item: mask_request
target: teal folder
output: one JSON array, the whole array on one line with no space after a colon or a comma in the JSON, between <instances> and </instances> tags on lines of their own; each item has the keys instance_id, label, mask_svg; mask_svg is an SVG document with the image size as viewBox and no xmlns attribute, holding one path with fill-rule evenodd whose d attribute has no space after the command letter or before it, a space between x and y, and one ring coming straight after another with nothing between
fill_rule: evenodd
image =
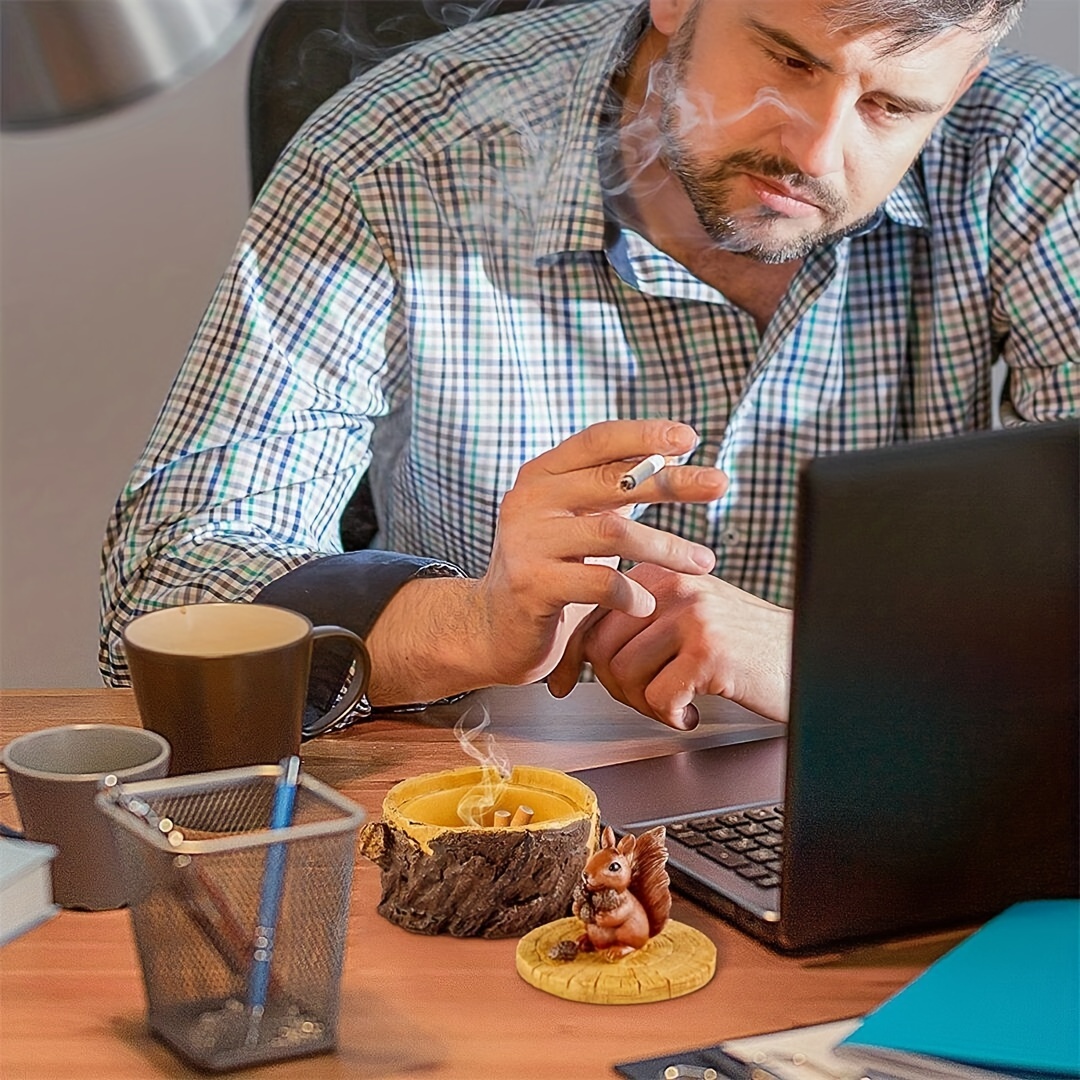
<instances>
[{"instance_id":1,"label":"teal folder","mask_svg":"<svg viewBox=\"0 0 1080 1080\"><path fill-rule=\"evenodd\" d=\"M838 1053L866 1060L878 1048L891 1053L928 1055L1004 1072L1047 1073L1053 1076L1080 1076L1080 900L1036 900L1017 904L995 917L865 1018L862 1024L836 1047Z\"/></svg>"}]
</instances>

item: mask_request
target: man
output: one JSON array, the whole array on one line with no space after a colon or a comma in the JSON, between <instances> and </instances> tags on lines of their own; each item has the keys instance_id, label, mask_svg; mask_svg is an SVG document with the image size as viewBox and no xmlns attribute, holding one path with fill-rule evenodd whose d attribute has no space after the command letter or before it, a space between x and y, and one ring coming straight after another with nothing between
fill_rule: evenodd
<instances>
[{"instance_id":1,"label":"man","mask_svg":"<svg viewBox=\"0 0 1080 1080\"><path fill-rule=\"evenodd\" d=\"M374 658L371 703L391 707L544 676L555 694L569 692L585 659L614 696L675 727L694 726L693 695L719 692L774 718L786 716L796 476L810 456L990 426L992 363L1008 365L1006 422L1050 419L1078 411L1080 336L1080 92L1075 79L1020 57L989 58L992 46L1013 24L1023 0L602 0L481 23L397 56L337 96L293 142L262 194L108 531L104 564L103 673L115 683L127 679L119 631L141 609L211 599L252 599L283 604L364 633ZM339 554L338 518L359 477L369 466L380 525L375 550ZM629 494L617 482L630 463L657 452L674 464ZM331 657L319 668L320 693L333 694L343 674Z\"/></svg>"}]
</instances>

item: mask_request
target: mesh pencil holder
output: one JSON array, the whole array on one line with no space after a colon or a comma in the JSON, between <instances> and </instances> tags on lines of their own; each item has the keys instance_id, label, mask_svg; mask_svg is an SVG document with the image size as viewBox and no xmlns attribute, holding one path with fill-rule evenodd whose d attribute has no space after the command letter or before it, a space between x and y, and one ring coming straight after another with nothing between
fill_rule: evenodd
<instances>
[{"instance_id":1,"label":"mesh pencil holder","mask_svg":"<svg viewBox=\"0 0 1080 1080\"><path fill-rule=\"evenodd\" d=\"M204 1069L220 1071L329 1050L335 1046L342 969L357 833L365 815L361 808L313 778L300 774L291 825L273 830L268 827L281 767L266 765L120 785L98 794L97 805L110 818L129 885L130 912L147 994L150 1030L188 1062ZM278 903L274 926L259 926L272 867ZM262 991L253 997L253 973L261 965Z\"/></svg>"}]
</instances>

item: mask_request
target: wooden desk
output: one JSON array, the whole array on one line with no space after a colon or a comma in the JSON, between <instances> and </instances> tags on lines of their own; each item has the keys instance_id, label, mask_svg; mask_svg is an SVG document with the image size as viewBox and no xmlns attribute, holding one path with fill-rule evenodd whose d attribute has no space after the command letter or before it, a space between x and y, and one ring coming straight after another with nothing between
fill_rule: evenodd
<instances>
[{"instance_id":1,"label":"wooden desk","mask_svg":"<svg viewBox=\"0 0 1080 1080\"><path fill-rule=\"evenodd\" d=\"M637 1006L593 1006L561 1000L528 986L515 972L515 942L413 936L378 916L379 871L372 863L358 858L352 897L337 1053L261 1067L257 1075L273 1078L462 1078L466 1080L589 1080L611 1076L614 1063L712 1043L721 1039L859 1014L880 1002L961 937L954 933L796 961L771 952L677 895L672 916L705 932L718 946L717 974L706 988L678 1000ZM535 764L569 770L745 737L766 722L719 700L704 709L702 725L693 734L674 733L618 705L597 685L583 684L560 703L541 686L486 691L460 704L365 724L304 744L304 768L364 806L369 816L378 818L386 789L408 775L469 764L452 732L455 720L469 706L471 726L488 707L493 735L512 764ZM0 1075L6 1080L116 1080L197 1076L147 1033L142 980L126 911L99 913L65 912L0 949ZM69 722L138 723L130 692L103 690L8 692L0 696L0 744L28 730ZM6 777L0 777L0 820L13 826L19 822Z\"/></svg>"}]
</instances>

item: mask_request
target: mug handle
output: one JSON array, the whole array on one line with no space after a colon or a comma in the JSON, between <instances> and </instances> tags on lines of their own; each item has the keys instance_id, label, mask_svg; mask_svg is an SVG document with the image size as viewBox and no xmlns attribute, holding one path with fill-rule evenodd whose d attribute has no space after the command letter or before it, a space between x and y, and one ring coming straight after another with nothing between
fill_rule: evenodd
<instances>
[{"instance_id":1,"label":"mug handle","mask_svg":"<svg viewBox=\"0 0 1080 1080\"><path fill-rule=\"evenodd\" d=\"M363 640L355 633L345 628L333 625L325 625L312 628L311 637L313 641L322 638L337 637L345 639L352 649L355 661L353 675L343 695L330 710L309 726L305 724L303 732L305 738L316 736L324 732L342 717L348 710L352 708L367 688L371 671L371 662L369 653Z\"/></svg>"}]
</instances>

